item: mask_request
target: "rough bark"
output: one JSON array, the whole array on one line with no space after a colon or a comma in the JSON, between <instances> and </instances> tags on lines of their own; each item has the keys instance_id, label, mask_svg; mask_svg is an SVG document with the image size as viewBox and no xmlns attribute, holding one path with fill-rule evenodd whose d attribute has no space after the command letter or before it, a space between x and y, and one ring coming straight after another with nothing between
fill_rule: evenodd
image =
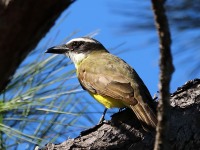
<instances>
[{"instance_id":1,"label":"rough bark","mask_svg":"<svg viewBox=\"0 0 200 150\"><path fill-rule=\"evenodd\" d=\"M22 61L27 55L37 44L44 36L47 32L54 24L55 21L58 17L63 11L65 9L74 1L70 0L0 0L0 52L0 92L4 89L9 82L16 69Z\"/></svg>"},{"instance_id":2,"label":"rough bark","mask_svg":"<svg viewBox=\"0 0 200 150\"><path fill-rule=\"evenodd\" d=\"M111 120L105 123L96 126L92 128L81 133L79 137L73 139L69 139L61 144L55 144L49 143L42 149L55 150L61 150L84 149L99 149L114 150L118 149L129 150L149 150L153 149L155 136L155 133L149 133L145 132L134 115L131 110L126 110L113 115ZM167 139L171 146L173 150L178 150L199 149L200 145L200 128L199 130L200 122L200 79L196 79L186 83L186 84L179 88L171 95L170 100L170 109L171 109L168 122L169 126L168 139Z\"/></svg>"}]
</instances>

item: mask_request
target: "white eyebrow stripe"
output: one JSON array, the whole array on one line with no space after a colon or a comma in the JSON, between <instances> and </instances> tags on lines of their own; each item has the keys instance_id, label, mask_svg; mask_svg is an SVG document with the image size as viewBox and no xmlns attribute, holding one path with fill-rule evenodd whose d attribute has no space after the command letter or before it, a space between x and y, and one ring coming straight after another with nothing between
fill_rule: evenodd
<instances>
[{"instance_id":1,"label":"white eyebrow stripe","mask_svg":"<svg viewBox=\"0 0 200 150\"><path fill-rule=\"evenodd\" d=\"M73 39L66 43L67 44L68 44L75 41L81 41L93 43L95 43L97 42L91 39L85 38L76 38L74 39Z\"/></svg>"}]
</instances>

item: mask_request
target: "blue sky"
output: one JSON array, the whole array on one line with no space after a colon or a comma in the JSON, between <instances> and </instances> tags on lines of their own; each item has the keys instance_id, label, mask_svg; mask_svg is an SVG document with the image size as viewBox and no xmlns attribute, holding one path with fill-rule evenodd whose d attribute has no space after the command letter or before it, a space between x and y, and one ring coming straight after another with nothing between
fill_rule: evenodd
<instances>
[{"instance_id":1,"label":"blue sky","mask_svg":"<svg viewBox=\"0 0 200 150\"><path fill-rule=\"evenodd\" d=\"M102 43L108 50L115 48L122 43L126 43L117 49L117 51L124 51L117 56L123 59L133 67L138 73L144 81L149 89L152 95L158 90L158 86L159 70L158 66L159 52L159 45L158 41L157 32L155 28L150 30L146 29L133 29L133 31L123 32L124 25L133 22L137 22L138 25L141 21L141 26L148 23L149 25L149 21L145 21L145 17L142 15L149 15L152 20L149 26L153 26L153 15L151 10L151 6L150 2L141 3L136 1L128 1L124 3L118 0L112 0L108 1L104 0L95 0L97 1L89 0L79 0L74 3L60 16L55 25L41 42L38 46L38 48L45 43L50 39L54 39L53 42L49 43L49 47L62 43L63 43L68 36L75 32L78 32L71 38L84 36L96 31L99 33L94 37ZM180 86L190 79L186 72L187 68L182 68L179 59L174 56L174 61L176 69L173 75L171 86L171 91L173 91L179 86ZM171 25L172 37L173 39L180 40L183 34L177 33L173 29L173 25ZM122 15L124 8L128 13L133 6L133 13L136 15L131 17L126 17ZM172 51L175 52L179 45L173 42ZM145 13L141 13L141 9L145 9ZM110 52L115 54L115 50ZM176 35L174 38L173 31ZM187 67L190 68L191 66Z\"/></svg>"},{"instance_id":2,"label":"blue sky","mask_svg":"<svg viewBox=\"0 0 200 150\"><path fill-rule=\"evenodd\" d=\"M46 40L54 38L56 36L56 40L48 45L51 46L59 44L63 42L63 40L73 32L77 31L79 32L72 37L79 37L87 35L95 31L99 31L99 33L94 37L102 43L108 50L112 49L121 44L126 43L116 50L117 51L124 51L117 56L123 59L133 67L137 71L149 88L149 89L153 95L157 91L158 75L158 64L157 66L158 58L158 43L153 44L149 47L146 46L153 36L157 39L156 31L146 31L136 30L131 33L123 33L122 28L123 24L125 20L130 20L119 14L115 13L115 9L112 9L111 6L115 7L119 7L117 4L120 4L120 1L116 2L117 6L113 5L112 1L100 0L95 1L89 0L84 1L80 0L71 5L69 9L64 12L55 25L47 35L41 42L40 44L44 44ZM151 8L149 4L149 13L151 13ZM137 17L135 18L132 19L137 21ZM117 53L114 51L110 51L113 53ZM126 52L127 48L129 50Z\"/></svg>"}]
</instances>

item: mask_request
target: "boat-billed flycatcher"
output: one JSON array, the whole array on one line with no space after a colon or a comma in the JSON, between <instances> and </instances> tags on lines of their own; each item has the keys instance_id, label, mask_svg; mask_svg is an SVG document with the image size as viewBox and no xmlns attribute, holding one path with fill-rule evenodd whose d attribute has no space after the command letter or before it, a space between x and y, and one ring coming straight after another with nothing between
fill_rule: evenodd
<instances>
[{"instance_id":1,"label":"boat-billed flycatcher","mask_svg":"<svg viewBox=\"0 0 200 150\"><path fill-rule=\"evenodd\" d=\"M88 91L91 96L107 108L111 108L115 107L120 108L127 107L131 108L136 115L142 125L146 129L150 129L155 128L157 123L157 119L155 114L155 110L153 110L153 102L150 94L147 88L141 79L133 68L129 66L126 62L119 58L109 53L108 51L101 43L94 39L87 37L83 37L81 38L76 38L71 40L65 44L58 46L53 47L48 49L46 53L64 54L68 56L72 60L75 65L77 72L78 79L80 83L84 90Z\"/></svg>"}]
</instances>

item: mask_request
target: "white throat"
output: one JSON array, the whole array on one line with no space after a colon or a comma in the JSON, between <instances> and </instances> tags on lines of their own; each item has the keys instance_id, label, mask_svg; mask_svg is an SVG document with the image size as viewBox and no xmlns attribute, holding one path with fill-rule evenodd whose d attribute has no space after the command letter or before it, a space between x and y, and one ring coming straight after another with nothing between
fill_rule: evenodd
<instances>
[{"instance_id":1,"label":"white throat","mask_svg":"<svg viewBox=\"0 0 200 150\"><path fill-rule=\"evenodd\" d=\"M75 65L76 69L77 68L80 62L84 60L87 56L87 54L79 53L70 52L67 54L65 55L68 56L72 61Z\"/></svg>"}]
</instances>

